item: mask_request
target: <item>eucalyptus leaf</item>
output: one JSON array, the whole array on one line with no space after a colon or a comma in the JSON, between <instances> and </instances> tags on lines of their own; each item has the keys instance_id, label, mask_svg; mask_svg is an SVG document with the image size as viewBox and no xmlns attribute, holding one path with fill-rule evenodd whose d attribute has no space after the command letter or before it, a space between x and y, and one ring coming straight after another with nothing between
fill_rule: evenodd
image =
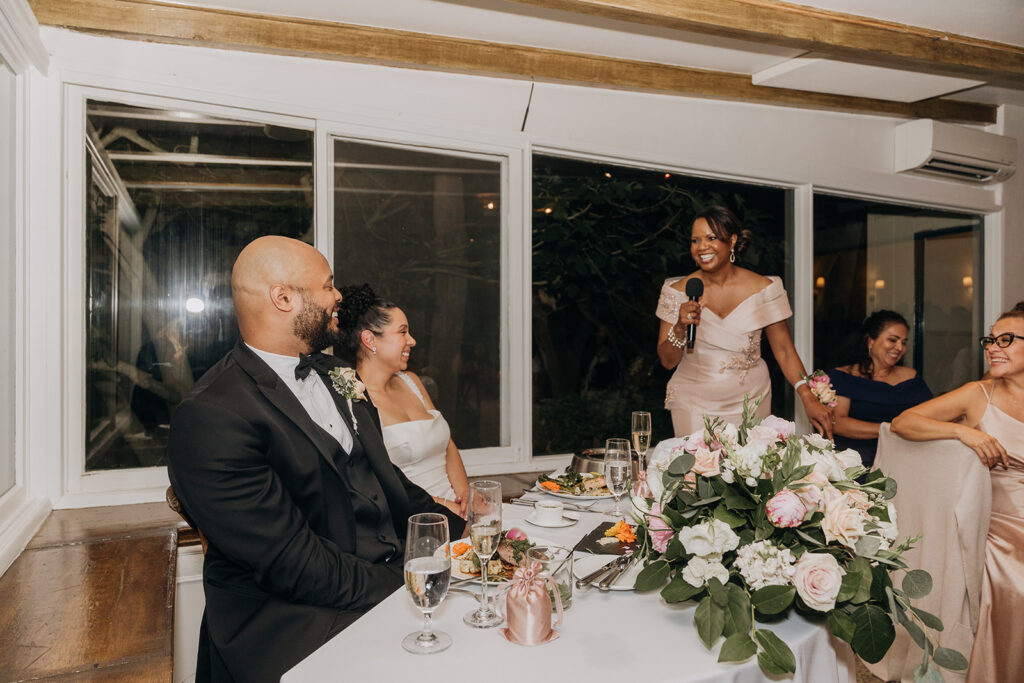
<instances>
[{"instance_id":1,"label":"eucalyptus leaf","mask_svg":"<svg viewBox=\"0 0 1024 683\"><path fill-rule=\"evenodd\" d=\"M918 646L923 650L928 648L927 639L922 629L913 621L906 621L903 625L907 632Z\"/></svg>"},{"instance_id":2,"label":"eucalyptus leaf","mask_svg":"<svg viewBox=\"0 0 1024 683\"><path fill-rule=\"evenodd\" d=\"M764 670L777 675L796 672L796 662L795 657L789 646L771 631L759 628L755 633L755 637L762 649L759 655L759 662ZM770 663L771 667L765 666L766 662Z\"/></svg>"},{"instance_id":3,"label":"eucalyptus leaf","mask_svg":"<svg viewBox=\"0 0 1024 683\"><path fill-rule=\"evenodd\" d=\"M638 575L635 584L635 589L639 591L647 591L660 588L665 582L671 569L670 565L667 561L658 559L641 570Z\"/></svg>"},{"instance_id":4,"label":"eucalyptus leaf","mask_svg":"<svg viewBox=\"0 0 1024 683\"><path fill-rule=\"evenodd\" d=\"M724 503L721 503L714 508L713 517L728 524L732 528L743 526L747 523L747 519L741 515L730 511Z\"/></svg>"},{"instance_id":5,"label":"eucalyptus leaf","mask_svg":"<svg viewBox=\"0 0 1024 683\"><path fill-rule=\"evenodd\" d=\"M855 626L852 618L844 610L836 609L829 614L828 619L829 627L832 634L848 643L852 640L855 630Z\"/></svg>"},{"instance_id":6,"label":"eucalyptus leaf","mask_svg":"<svg viewBox=\"0 0 1024 683\"><path fill-rule=\"evenodd\" d=\"M920 569L915 569L908 572L904 577L902 584L902 590L910 599L919 599L925 597L931 592L933 584L932 578L928 572Z\"/></svg>"},{"instance_id":7,"label":"eucalyptus leaf","mask_svg":"<svg viewBox=\"0 0 1024 683\"><path fill-rule=\"evenodd\" d=\"M891 645L895 637L895 633L891 619L881 608L871 604L859 606L853 613L852 617L855 627L855 634L850 643L854 650L861 658L870 663L876 663L881 660Z\"/></svg>"},{"instance_id":8,"label":"eucalyptus leaf","mask_svg":"<svg viewBox=\"0 0 1024 683\"><path fill-rule=\"evenodd\" d=\"M884 478L884 488L883 497L887 500L891 500L896 495L898 488L897 482L891 478Z\"/></svg>"},{"instance_id":9,"label":"eucalyptus leaf","mask_svg":"<svg viewBox=\"0 0 1024 683\"><path fill-rule=\"evenodd\" d=\"M694 506L699 502L699 498L692 492L684 489L680 489L676 496L676 500L683 506Z\"/></svg>"},{"instance_id":10,"label":"eucalyptus leaf","mask_svg":"<svg viewBox=\"0 0 1024 683\"><path fill-rule=\"evenodd\" d=\"M723 634L725 616L724 610L716 605L708 595L699 603L694 615L694 621L700 638L706 647L710 649L716 640Z\"/></svg>"},{"instance_id":11,"label":"eucalyptus leaf","mask_svg":"<svg viewBox=\"0 0 1024 683\"><path fill-rule=\"evenodd\" d=\"M855 551L858 556L873 557L879 549L881 544L881 539L876 536L872 536L864 535L855 543Z\"/></svg>"},{"instance_id":12,"label":"eucalyptus leaf","mask_svg":"<svg viewBox=\"0 0 1024 683\"><path fill-rule=\"evenodd\" d=\"M914 672L914 677L915 683L944 683L944 680L939 671L932 665L929 660L925 660L922 664L917 667Z\"/></svg>"},{"instance_id":13,"label":"eucalyptus leaf","mask_svg":"<svg viewBox=\"0 0 1024 683\"><path fill-rule=\"evenodd\" d=\"M667 468L667 473L679 477L685 476L692 468L695 462L695 455L685 452L672 461Z\"/></svg>"},{"instance_id":14,"label":"eucalyptus leaf","mask_svg":"<svg viewBox=\"0 0 1024 683\"><path fill-rule=\"evenodd\" d=\"M754 592L751 596L751 602L758 611L765 615L772 615L781 613L791 605L796 594L794 586L767 586Z\"/></svg>"},{"instance_id":15,"label":"eucalyptus leaf","mask_svg":"<svg viewBox=\"0 0 1024 683\"><path fill-rule=\"evenodd\" d=\"M968 667L968 661L966 657L958 651L950 648L940 647L935 650L934 657L935 664L944 668L954 671L965 671Z\"/></svg>"},{"instance_id":16,"label":"eucalyptus leaf","mask_svg":"<svg viewBox=\"0 0 1024 683\"><path fill-rule=\"evenodd\" d=\"M911 606L913 612L922 622L927 627L937 631L943 631L944 629L943 623L939 617L916 607Z\"/></svg>"},{"instance_id":17,"label":"eucalyptus leaf","mask_svg":"<svg viewBox=\"0 0 1024 683\"><path fill-rule=\"evenodd\" d=\"M676 574L668 584L662 589L661 594L662 598L668 603L677 603L689 600L700 593L704 590L704 586L694 586L684 580L681 573Z\"/></svg>"},{"instance_id":18,"label":"eucalyptus leaf","mask_svg":"<svg viewBox=\"0 0 1024 683\"><path fill-rule=\"evenodd\" d=\"M747 660L757 652L757 645L747 632L737 632L726 639L721 648L718 660L720 662L738 662Z\"/></svg>"}]
</instances>

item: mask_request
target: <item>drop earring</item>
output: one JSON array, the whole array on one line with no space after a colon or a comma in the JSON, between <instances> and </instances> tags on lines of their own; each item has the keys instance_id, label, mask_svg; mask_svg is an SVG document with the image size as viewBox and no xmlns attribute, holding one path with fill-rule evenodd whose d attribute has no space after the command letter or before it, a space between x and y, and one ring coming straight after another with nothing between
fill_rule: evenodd
<instances>
[{"instance_id":1,"label":"drop earring","mask_svg":"<svg viewBox=\"0 0 1024 683\"><path fill-rule=\"evenodd\" d=\"M376 347L372 347L371 350L374 356L375 355L377 354L377 349Z\"/></svg>"},{"instance_id":2,"label":"drop earring","mask_svg":"<svg viewBox=\"0 0 1024 683\"><path fill-rule=\"evenodd\" d=\"M729 259L730 263L735 263L736 259L735 249L731 249Z\"/></svg>"}]
</instances>

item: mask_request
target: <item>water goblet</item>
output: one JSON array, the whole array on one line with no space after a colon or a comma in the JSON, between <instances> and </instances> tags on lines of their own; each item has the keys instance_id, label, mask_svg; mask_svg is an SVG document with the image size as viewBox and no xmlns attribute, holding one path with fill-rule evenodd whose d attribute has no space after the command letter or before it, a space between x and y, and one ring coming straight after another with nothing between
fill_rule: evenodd
<instances>
[{"instance_id":1,"label":"water goblet","mask_svg":"<svg viewBox=\"0 0 1024 683\"><path fill-rule=\"evenodd\" d=\"M631 451L629 441L623 438L613 438L606 441L604 464L606 484L615 499L615 509L613 513L616 517L621 517L620 498L628 490L631 466Z\"/></svg>"},{"instance_id":2,"label":"water goblet","mask_svg":"<svg viewBox=\"0 0 1024 683\"><path fill-rule=\"evenodd\" d=\"M408 521L404 568L405 585L414 603L425 616L422 630L411 633L403 639L402 646L406 651L416 654L431 654L447 650L453 642L449 635L432 629L431 615L447 595L450 581L451 569L448 522L444 515L436 513L413 514Z\"/></svg>"},{"instance_id":3,"label":"water goblet","mask_svg":"<svg viewBox=\"0 0 1024 683\"><path fill-rule=\"evenodd\" d=\"M496 550L501 537L502 510L501 487L499 482L485 480L470 483L467 513L467 523L472 547L480 563L482 584L479 608L464 616L464 623L475 628L490 628L500 625L503 620L490 606L487 596L487 567Z\"/></svg>"}]
</instances>

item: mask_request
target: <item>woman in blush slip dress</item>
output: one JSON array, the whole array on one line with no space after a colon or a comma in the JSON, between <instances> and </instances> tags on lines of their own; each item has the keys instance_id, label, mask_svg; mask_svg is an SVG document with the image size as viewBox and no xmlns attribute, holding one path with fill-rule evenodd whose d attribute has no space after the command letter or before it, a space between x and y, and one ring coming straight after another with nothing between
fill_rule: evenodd
<instances>
[{"instance_id":1,"label":"woman in blush slip dress","mask_svg":"<svg viewBox=\"0 0 1024 683\"><path fill-rule=\"evenodd\" d=\"M967 678L968 683L988 683L1019 681L1024 674L1024 573L1024 307L1018 304L1017 308L1003 314L992 327L990 335L980 340L990 366L990 378L968 384L906 411L892 421L892 431L909 440L921 441L954 438L973 449L979 458L991 471L992 501L986 548L980 612Z\"/></svg>"},{"instance_id":2,"label":"woman in blush slip dress","mask_svg":"<svg viewBox=\"0 0 1024 683\"><path fill-rule=\"evenodd\" d=\"M692 225L690 252L699 269L690 275L665 280L656 312L661 321L657 351L663 367L676 370L668 383L665 407L671 411L675 435L682 436L703 428L703 414L739 423L745 398L762 399L756 415L761 419L771 413L771 390L768 369L760 354L762 330L787 381L794 385L814 429L831 439L833 413L819 402L801 378L806 372L796 352L786 320L793 315L780 277L765 277L733 264L751 242L751 231L742 229L739 219L726 207L712 206L698 214ZM703 281L703 297L691 302L685 294L686 282L694 277ZM696 325L696 340L693 350L685 349L686 327Z\"/></svg>"},{"instance_id":3,"label":"woman in blush slip dress","mask_svg":"<svg viewBox=\"0 0 1024 683\"><path fill-rule=\"evenodd\" d=\"M384 441L391 459L411 481L424 489L440 503L464 516L468 497L468 478L458 450L451 437L449 425L433 404L420 379L413 373L406 371L410 353L416 342L410 333L407 317L396 305L376 297L369 285L341 287L342 301L340 312L342 343L336 351L356 362L357 372L380 415Z\"/></svg>"}]
</instances>

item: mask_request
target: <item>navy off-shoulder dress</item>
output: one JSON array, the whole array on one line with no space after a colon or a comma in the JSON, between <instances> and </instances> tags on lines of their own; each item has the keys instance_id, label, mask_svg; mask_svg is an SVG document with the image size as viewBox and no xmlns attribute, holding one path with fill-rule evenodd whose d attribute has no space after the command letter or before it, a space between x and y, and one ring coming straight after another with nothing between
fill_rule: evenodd
<instances>
[{"instance_id":1,"label":"navy off-shoulder dress","mask_svg":"<svg viewBox=\"0 0 1024 683\"><path fill-rule=\"evenodd\" d=\"M930 399L934 396L920 375L895 385L855 376L836 369L828 370L828 375L837 394L850 400L849 417L872 423L890 422L903 411ZM834 439L837 449L853 448L860 453L864 466L870 468L874 461L877 449L877 439L856 439L835 435Z\"/></svg>"}]
</instances>

